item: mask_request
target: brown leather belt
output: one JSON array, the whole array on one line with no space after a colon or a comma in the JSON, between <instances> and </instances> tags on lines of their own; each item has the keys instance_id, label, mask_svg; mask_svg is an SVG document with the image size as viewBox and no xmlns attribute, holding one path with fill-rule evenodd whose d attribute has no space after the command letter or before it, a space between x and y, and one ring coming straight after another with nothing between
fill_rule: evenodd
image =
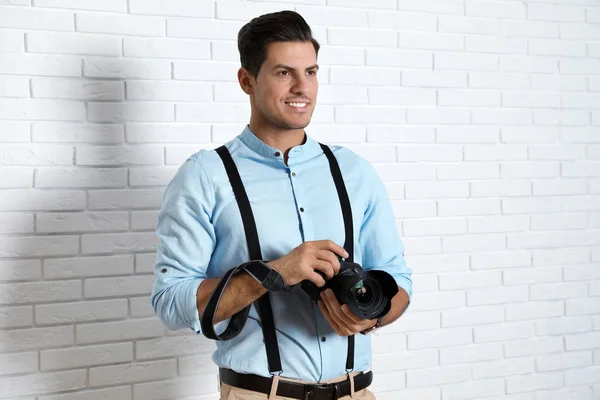
<instances>
[{"instance_id":1,"label":"brown leather belt","mask_svg":"<svg viewBox=\"0 0 600 400\"><path fill-rule=\"evenodd\" d=\"M278 386L276 395L279 396L302 400L335 400L350 395L350 383L347 379L341 382L317 384L306 384L280 380ZM247 374L240 374L229 369L219 368L219 374L222 382L231 386L252 391L269 394L271 390L272 378L268 378L260 376ZM373 376L371 371L353 376L354 381L355 391L359 391L368 387L372 382Z\"/></svg>"}]
</instances>

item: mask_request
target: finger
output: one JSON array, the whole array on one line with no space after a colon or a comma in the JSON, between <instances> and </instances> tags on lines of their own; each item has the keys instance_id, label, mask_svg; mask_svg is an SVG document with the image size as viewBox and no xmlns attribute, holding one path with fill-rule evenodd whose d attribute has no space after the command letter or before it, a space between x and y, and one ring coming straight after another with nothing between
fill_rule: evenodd
<instances>
[{"instance_id":1,"label":"finger","mask_svg":"<svg viewBox=\"0 0 600 400\"><path fill-rule=\"evenodd\" d=\"M347 327L352 329L355 324L355 322L345 314L342 310L341 305L333 293L330 289L329 289L322 292L322 298L326 304L332 316L336 321L339 325Z\"/></svg>"},{"instance_id":2,"label":"finger","mask_svg":"<svg viewBox=\"0 0 600 400\"><path fill-rule=\"evenodd\" d=\"M320 260L322 260L328 263L332 269L334 275L338 275L340 268L340 262L339 260L334 253L328 250L320 250L314 255Z\"/></svg>"},{"instance_id":3,"label":"finger","mask_svg":"<svg viewBox=\"0 0 600 400\"><path fill-rule=\"evenodd\" d=\"M334 277L335 271L331 264L324 260L321 259L314 261L312 265L312 269L316 271L319 271L325 275L326 281Z\"/></svg>"},{"instance_id":4,"label":"finger","mask_svg":"<svg viewBox=\"0 0 600 400\"><path fill-rule=\"evenodd\" d=\"M324 240L322 241L317 241L316 243L319 248L322 249L331 251L337 254L341 257L343 258L347 258L350 256L349 255L343 247L334 242L330 240Z\"/></svg>"},{"instance_id":5,"label":"finger","mask_svg":"<svg viewBox=\"0 0 600 400\"><path fill-rule=\"evenodd\" d=\"M317 287L321 287L325 286L326 282L324 278L318 273L313 270L307 275L307 279L313 282Z\"/></svg>"},{"instance_id":6,"label":"finger","mask_svg":"<svg viewBox=\"0 0 600 400\"><path fill-rule=\"evenodd\" d=\"M321 311L325 318L334 330L334 331L340 335L342 335L342 333L340 327L337 323L337 322L333 320L329 311L323 302L324 301L318 301L318 305Z\"/></svg>"},{"instance_id":7,"label":"finger","mask_svg":"<svg viewBox=\"0 0 600 400\"><path fill-rule=\"evenodd\" d=\"M365 320L357 316L352 312L347 304L345 304L341 306L341 308L345 315L356 324L362 324L370 320Z\"/></svg>"}]
</instances>

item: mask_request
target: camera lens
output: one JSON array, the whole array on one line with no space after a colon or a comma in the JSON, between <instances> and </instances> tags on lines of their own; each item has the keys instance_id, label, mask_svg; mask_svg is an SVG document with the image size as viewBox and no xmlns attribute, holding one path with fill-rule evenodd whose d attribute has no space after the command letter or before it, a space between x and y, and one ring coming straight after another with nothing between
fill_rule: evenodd
<instances>
[{"instance_id":1,"label":"camera lens","mask_svg":"<svg viewBox=\"0 0 600 400\"><path fill-rule=\"evenodd\" d=\"M373 296L373 292L366 286L364 280L360 280L354 287L354 293L356 298L359 303L364 304L368 304L371 300Z\"/></svg>"},{"instance_id":2,"label":"camera lens","mask_svg":"<svg viewBox=\"0 0 600 400\"><path fill-rule=\"evenodd\" d=\"M353 294L358 307L365 318L371 319L378 315L384 310L387 300L382 288L375 279L368 277L361 280L356 283L353 288Z\"/></svg>"}]
</instances>

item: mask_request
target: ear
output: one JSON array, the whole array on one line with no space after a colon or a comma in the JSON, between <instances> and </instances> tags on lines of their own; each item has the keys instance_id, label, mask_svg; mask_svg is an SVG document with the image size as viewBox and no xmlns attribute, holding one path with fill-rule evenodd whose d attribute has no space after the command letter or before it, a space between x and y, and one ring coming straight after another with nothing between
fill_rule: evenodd
<instances>
[{"instance_id":1,"label":"ear","mask_svg":"<svg viewBox=\"0 0 600 400\"><path fill-rule=\"evenodd\" d=\"M249 95L254 94L254 86L255 80L248 70L244 68L240 68L237 75L240 86L245 93Z\"/></svg>"}]
</instances>

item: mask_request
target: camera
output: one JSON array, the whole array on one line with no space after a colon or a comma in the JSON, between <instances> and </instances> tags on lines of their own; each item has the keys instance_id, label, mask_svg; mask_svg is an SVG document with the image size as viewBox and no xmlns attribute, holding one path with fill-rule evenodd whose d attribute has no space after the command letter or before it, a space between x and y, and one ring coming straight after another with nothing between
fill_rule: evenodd
<instances>
[{"instance_id":1,"label":"camera","mask_svg":"<svg viewBox=\"0 0 600 400\"><path fill-rule=\"evenodd\" d=\"M308 280L301 282L302 289L315 301L320 300L320 293L328 288L332 290L340 304L347 304L352 312L357 316L363 319L375 319L386 315L391 307L391 300L398 292L398 287L393 277L388 273L384 271L373 270L365 271L359 264L352 262L340 261L340 272L329 280L320 288Z\"/></svg>"}]
</instances>

